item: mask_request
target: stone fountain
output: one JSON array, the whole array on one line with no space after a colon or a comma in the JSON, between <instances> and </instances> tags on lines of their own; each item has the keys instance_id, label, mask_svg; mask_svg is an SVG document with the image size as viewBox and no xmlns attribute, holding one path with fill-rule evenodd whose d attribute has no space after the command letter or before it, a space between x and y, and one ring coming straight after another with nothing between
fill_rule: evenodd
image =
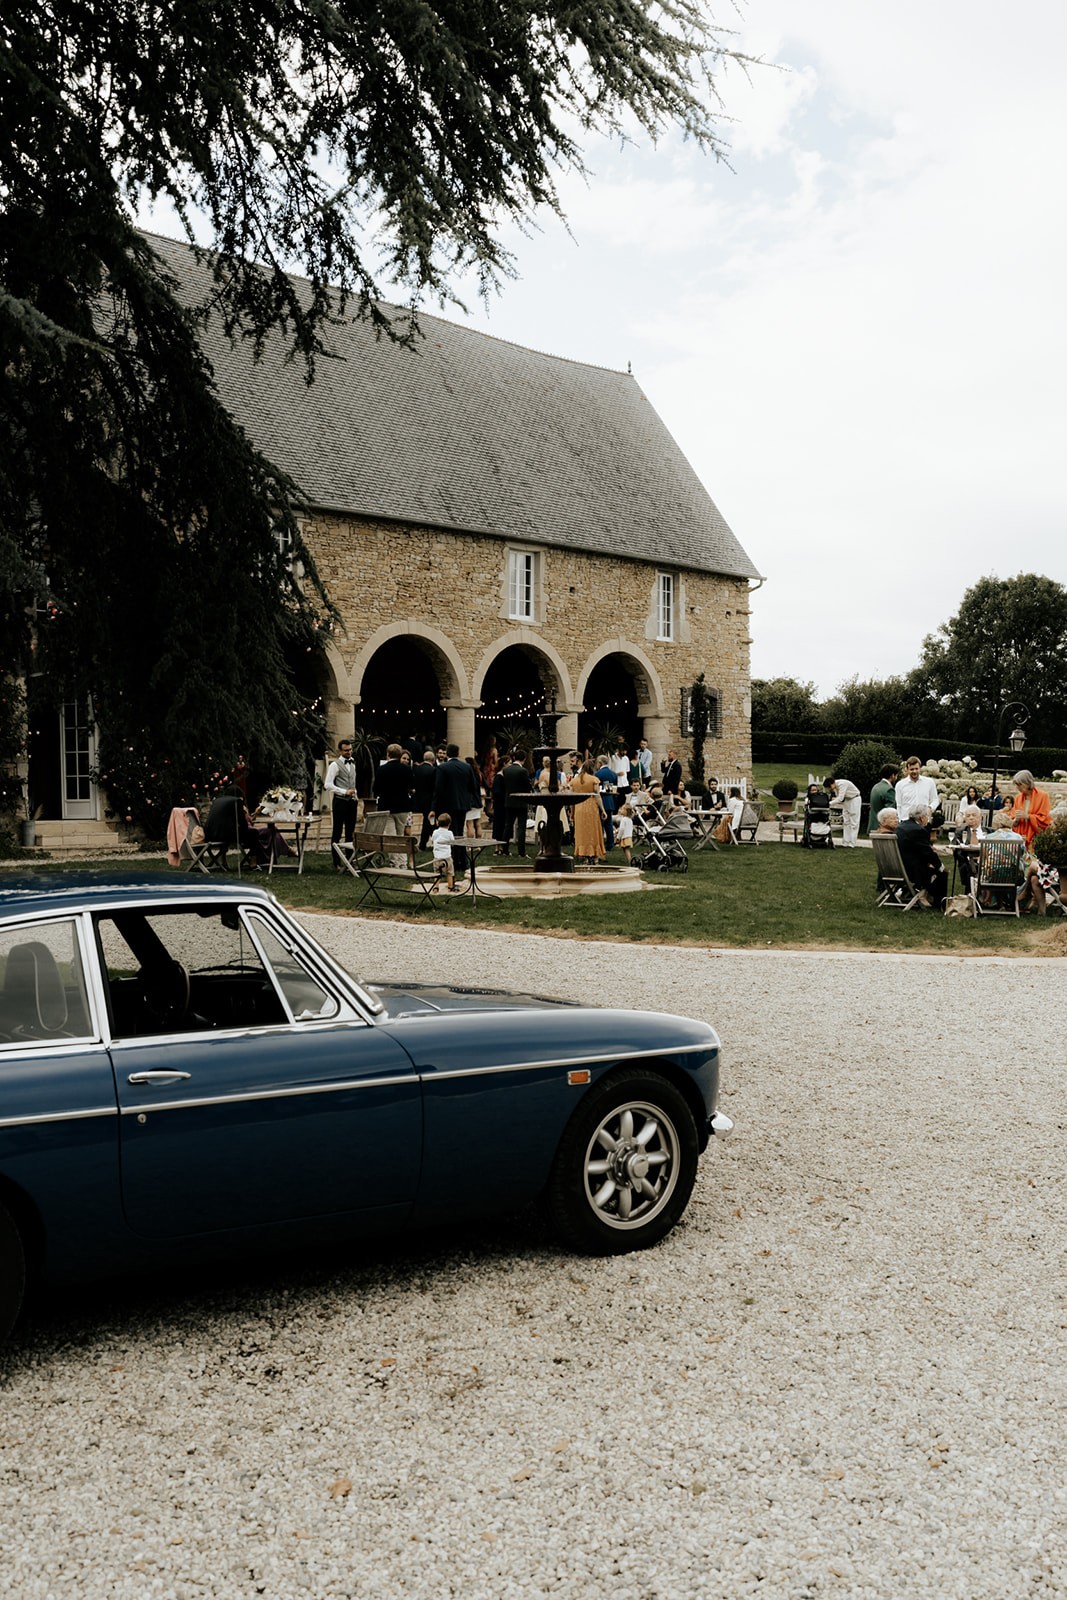
<instances>
[{"instance_id":1,"label":"stone fountain","mask_svg":"<svg viewBox=\"0 0 1067 1600\"><path fill-rule=\"evenodd\" d=\"M566 809L592 798L592 794L573 793L559 788L558 758L571 748L555 744L558 716L553 699L551 708L538 716L541 745L533 751L535 762L549 761L549 788L525 795L516 795L514 799L545 808L546 820L541 829L540 852L534 863L535 873L570 873L574 871L573 857L563 853L562 846L564 813Z\"/></svg>"},{"instance_id":2,"label":"stone fountain","mask_svg":"<svg viewBox=\"0 0 1067 1600\"><path fill-rule=\"evenodd\" d=\"M485 875L492 883L494 893L545 896L576 893L603 893L649 888L636 868L602 864L576 872L573 857L562 852L565 810L595 797L590 793L573 793L559 788L558 758L572 748L555 743L559 717L553 700L550 709L538 715L541 745L532 752L537 762L549 758L549 789L514 795L514 800L529 807L543 806L547 816L540 833L540 851L531 869L526 864L495 862Z\"/></svg>"}]
</instances>

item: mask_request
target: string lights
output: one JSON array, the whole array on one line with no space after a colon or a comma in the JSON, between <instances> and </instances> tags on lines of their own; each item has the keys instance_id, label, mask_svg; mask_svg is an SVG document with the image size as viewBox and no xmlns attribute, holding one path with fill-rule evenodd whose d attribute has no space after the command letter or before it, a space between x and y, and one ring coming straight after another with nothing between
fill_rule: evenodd
<instances>
[{"instance_id":1,"label":"string lights","mask_svg":"<svg viewBox=\"0 0 1067 1600\"><path fill-rule=\"evenodd\" d=\"M474 709L477 719L520 720L524 717L545 710L545 696L542 692L531 700L516 702L507 698L484 704ZM443 709L439 701L428 706L369 705L361 702L356 709L361 719L377 718L408 721L412 719L435 715ZM583 705L584 714L594 714L618 710L634 713L636 706L635 698L622 698L614 701Z\"/></svg>"}]
</instances>

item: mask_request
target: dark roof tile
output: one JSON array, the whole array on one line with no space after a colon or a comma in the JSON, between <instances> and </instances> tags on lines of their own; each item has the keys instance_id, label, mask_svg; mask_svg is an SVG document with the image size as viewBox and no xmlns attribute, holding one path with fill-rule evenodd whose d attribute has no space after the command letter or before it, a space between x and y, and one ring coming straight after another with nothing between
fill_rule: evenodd
<instances>
[{"instance_id":1,"label":"dark roof tile","mask_svg":"<svg viewBox=\"0 0 1067 1600\"><path fill-rule=\"evenodd\" d=\"M697 476L632 376L537 352L420 312L421 337L412 350L376 334L365 320L351 320L328 332L333 359L319 359L311 387L279 334L271 337L257 366L249 343L228 341L215 321L202 335L222 399L263 454L292 478L315 509L487 534L745 578L759 575ZM209 298L211 272L186 245L151 235L150 242L179 281L183 298L194 305ZM387 316L404 318L403 311L384 305Z\"/></svg>"}]
</instances>

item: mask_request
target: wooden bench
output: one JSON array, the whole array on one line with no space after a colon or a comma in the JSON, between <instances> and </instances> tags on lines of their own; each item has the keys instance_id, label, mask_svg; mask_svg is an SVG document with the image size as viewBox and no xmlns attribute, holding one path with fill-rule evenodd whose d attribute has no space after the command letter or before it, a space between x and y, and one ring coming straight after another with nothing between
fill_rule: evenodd
<instances>
[{"instance_id":1,"label":"wooden bench","mask_svg":"<svg viewBox=\"0 0 1067 1600\"><path fill-rule=\"evenodd\" d=\"M436 883L432 860L420 863L417 858L417 841L413 836L376 832L355 832L351 854L340 841L332 846L335 860L350 874L363 884L363 892L356 904L358 908L370 894L380 904L384 904L378 886L416 885L423 892L416 910L425 904Z\"/></svg>"}]
</instances>

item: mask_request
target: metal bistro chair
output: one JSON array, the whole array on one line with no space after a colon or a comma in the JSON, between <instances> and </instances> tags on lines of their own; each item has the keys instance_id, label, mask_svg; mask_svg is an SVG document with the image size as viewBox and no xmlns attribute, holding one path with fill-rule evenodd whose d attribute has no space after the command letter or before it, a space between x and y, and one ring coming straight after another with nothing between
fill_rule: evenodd
<instances>
[{"instance_id":1,"label":"metal bistro chair","mask_svg":"<svg viewBox=\"0 0 1067 1600\"><path fill-rule=\"evenodd\" d=\"M971 883L971 895L976 916L1001 915L1019 916L1018 892L1022 877L1022 863L1026 845L1024 839L1014 836L982 839L976 868Z\"/></svg>"}]
</instances>

